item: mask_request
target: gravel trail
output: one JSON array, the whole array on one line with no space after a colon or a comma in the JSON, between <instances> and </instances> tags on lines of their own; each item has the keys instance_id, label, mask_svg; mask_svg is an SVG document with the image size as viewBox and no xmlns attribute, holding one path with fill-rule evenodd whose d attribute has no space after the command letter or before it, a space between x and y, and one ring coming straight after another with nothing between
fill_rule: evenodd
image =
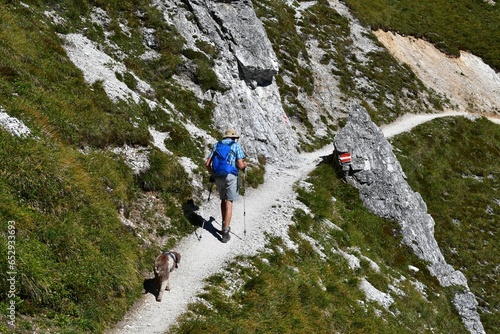
<instances>
[{"instance_id":1,"label":"gravel trail","mask_svg":"<svg viewBox=\"0 0 500 334\"><path fill-rule=\"evenodd\" d=\"M265 245L265 232L286 237L287 227L291 222L291 216L298 205L293 188L294 184L308 175L322 159L321 157L330 155L333 151L333 145L328 145L318 151L301 155L301 159L279 166L267 165L266 182L257 189L247 189L245 196L234 202L231 226L232 231L231 240L226 244L221 243L216 235L215 229L220 230L220 203L215 186L210 201L206 201L196 212L207 221L204 229L198 228L196 232L184 238L174 250L180 252L182 257L178 268L171 273L172 290L164 293L163 302L157 302L152 294L148 293L138 300L125 317L109 333L165 333L171 325L176 323L177 317L187 310L188 304L196 300L196 295L203 291L204 279L217 272L238 255L253 255ZM210 217L214 217L216 221L210 221ZM245 224L247 233L243 234ZM197 238L201 233L201 239Z\"/></svg>"},{"instance_id":2,"label":"gravel trail","mask_svg":"<svg viewBox=\"0 0 500 334\"><path fill-rule=\"evenodd\" d=\"M263 248L266 241L265 232L287 239L287 228L291 223L291 217L295 209L301 205L296 199L296 195L293 189L294 184L302 180L321 162L322 158L332 154L334 147L330 144L317 151L298 156L288 163L266 166L266 182L257 189L247 189L246 194L233 204L232 233L230 241L226 244L219 242L217 230L220 230L220 203L216 189L214 188L209 201L207 192L205 201L195 213L206 220L204 229L198 228L196 232L184 238L174 250L180 252L182 256L179 268L172 272L170 280L173 290L164 292L163 302L156 302L155 297L150 292L139 299L124 318L107 334L141 334L166 333L171 325L175 324L178 317L186 311L189 303L196 301L196 295L203 291L204 279L218 272L238 255L253 255ZM418 125L439 117L456 116L475 116L462 112L444 112L436 114L405 115L394 122L381 128L386 138L409 130ZM493 117L492 121L500 124L500 120Z\"/></svg>"}]
</instances>

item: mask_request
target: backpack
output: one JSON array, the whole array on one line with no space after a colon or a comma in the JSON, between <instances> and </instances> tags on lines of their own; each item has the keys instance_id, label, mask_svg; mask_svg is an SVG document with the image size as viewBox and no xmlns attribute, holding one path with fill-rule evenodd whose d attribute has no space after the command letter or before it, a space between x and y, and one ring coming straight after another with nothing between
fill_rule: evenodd
<instances>
[{"instance_id":1,"label":"backpack","mask_svg":"<svg viewBox=\"0 0 500 334\"><path fill-rule=\"evenodd\" d=\"M228 144L221 142L216 143L216 148L212 158L212 172L217 176L226 176L229 174L238 175L238 169L234 166L229 163L230 159L230 154L235 154L230 151L232 146L235 142Z\"/></svg>"}]
</instances>

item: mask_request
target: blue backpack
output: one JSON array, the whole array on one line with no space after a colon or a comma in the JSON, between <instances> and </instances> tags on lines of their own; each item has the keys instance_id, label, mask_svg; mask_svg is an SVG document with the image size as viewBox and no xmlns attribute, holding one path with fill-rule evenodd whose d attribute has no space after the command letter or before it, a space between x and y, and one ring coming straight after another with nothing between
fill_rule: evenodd
<instances>
[{"instance_id":1,"label":"blue backpack","mask_svg":"<svg viewBox=\"0 0 500 334\"><path fill-rule=\"evenodd\" d=\"M216 148L212 158L212 172L217 176L226 176L229 174L238 175L238 169L230 164L230 154L235 154L231 150L232 145L236 142L228 144L221 142L216 143Z\"/></svg>"}]
</instances>

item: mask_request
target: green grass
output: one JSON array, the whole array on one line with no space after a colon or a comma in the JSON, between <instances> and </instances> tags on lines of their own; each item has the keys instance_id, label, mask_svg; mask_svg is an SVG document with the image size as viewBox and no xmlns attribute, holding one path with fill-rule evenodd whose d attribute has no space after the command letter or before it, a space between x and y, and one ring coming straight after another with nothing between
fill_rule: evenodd
<instances>
[{"instance_id":1,"label":"green grass","mask_svg":"<svg viewBox=\"0 0 500 334\"><path fill-rule=\"evenodd\" d=\"M215 137L220 137L212 128L213 102L200 99L172 79L189 67L192 79L205 91L224 92L211 67L219 55L214 47L200 40L195 43L202 52L186 49L184 39L147 0L120 1L32 1L27 6L11 1L0 2L0 104L10 115L22 120L35 136L21 140L0 129L0 255L6 259L8 222L15 221L18 281L16 332L97 333L114 324L140 294L144 275L160 248L159 239L169 248L194 228L181 211L185 201L197 195L177 158L188 157L203 169L203 140L190 134L183 124L190 122ZM317 332L319 327L327 332L408 332L415 328L420 331L461 332L461 323L451 305L451 293L440 288L417 259L393 237L398 226L368 214L357 199L357 194L339 181L334 170L325 163L311 177L313 191L298 190L300 199L312 209L313 216L297 210L289 235L300 248L300 256L286 248L282 240L269 239L270 252L230 265L229 272L245 281L230 297L223 294L229 280L224 273L208 279L212 286L203 297L219 312L209 311L203 303L192 305L191 322L182 322L179 332L195 331L272 332ZM278 1L254 1L282 65L277 79L286 113L309 129L301 140L303 150L312 150L333 136L336 126L328 110L321 117L329 130L326 138L317 138L298 95L313 93L313 79L305 42L307 36L317 37L324 52L323 64L333 62L338 70L331 73L338 78L346 98L360 98L378 123L387 122L408 110L405 101L416 100L416 110L439 109L443 102L423 87L406 68L396 64L385 52L370 54L366 67L348 50L352 42L347 21L321 1L304 12L304 18L297 23L294 10ZM128 70L115 76L133 90L138 84L133 74L150 84L154 92L143 93L141 103L110 101L100 81L90 86L65 54L59 34L82 32L118 61L122 61L120 52L106 44L106 32L114 33L108 38L127 56L122 60ZM375 315L374 304L361 305L358 301L364 297L357 288L361 276L383 291L401 274L409 279L397 285L407 294L396 298L394 309L402 311L397 318L383 310L380 318ZM465 227L456 232L466 240L470 233L481 238L481 248L498 253L488 233L491 211L496 216L498 207L493 204L467 214L452 216ZM124 145L150 147L151 170L135 176L122 159L106 149ZM341 256L328 253L333 247L347 251L354 246L381 266L382 273L373 271L364 259L360 268L353 272ZM490 282L473 258L479 254L478 245L469 242L470 253L459 255L467 259L467 274L472 273L471 286L480 296L481 282ZM7 263L0 260L0 331L5 331L5 312L8 306ZM156 59L141 59L145 50L141 28L154 28ZM152 148L149 127L170 133L164 145L174 154L170 155ZM248 171L247 185L256 187L264 181L265 161L262 157ZM88 19L94 5L108 12L111 21L106 29ZM481 175L484 184L495 182L498 171L488 173L470 165L464 175ZM300 233L312 235L331 257L323 261ZM488 287L480 306L498 310L497 291ZM127 229L118 218L119 211L141 223L143 230ZM53 26L43 13L47 9L54 10L67 21ZM354 82L359 74L373 82L370 91L360 90ZM427 286L427 302L413 286L410 281L416 278ZM497 146L480 146L487 157L498 160ZM488 328L499 328L494 316L483 313ZM476 193L474 200L486 201L474 183L467 190ZM477 214L489 211L474 225L466 221ZM152 109L145 99L155 99L163 106ZM327 229L326 220L336 223L343 231ZM435 233L444 240L453 238L438 228ZM409 273L408 263L422 268L419 273ZM460 264L453 250L452 246L444 252ZM448 186L432 184L424 186L441 191ZM484 15L486 25L497 9ZM431 98L421 102L418 94L429 94ZM483 265L489 270L494 262L489 259ZM458 36L465 31L449 26ZM119 26L127 26L128 34Z\"/></svg>"},{"instance_id":2,"label":"green grass","mask_svg":"<svg viewBox=\"0 0 500 334\"><path fill-rule=\"evenodd\" d=\"M500 184L500 127L484 119L473 121L461 117L436 120L418 127L410 133L400 135L392 141L394 147L412 188L420 193L427 204L429 212L435 220L435 236L448 263L465 274L472 291L477 297L481 319L487 333L499 333L500 323L496 315L500 310L500 293L496 279L498 272L500 250L499 245L498 225L500 214L500 206L498 192Z\"/></svg>"},{"instance_id":3,"label":"green grass","mask_svg":"<svg viewBox=\"0 0 500 334\"><path fill-rule=\"evenodd\" d=\"M126 104L112 104L98 82L92 88L85 84L82 75L67 58L58 38L47 26L41 24L37 16L30 16L20 10L12 10L4 5L1 13L0 48L0 67L3 74L0 81L0 88L2 92L1 104L11 115L22 119L36 134L54 137L72 145L103 147L110 145L135 144L143 145L148 142L149 136L145 123L140 123L139 127L134 127L129 121L138 111L135 106Z\"/></svg>"}]
</instances>

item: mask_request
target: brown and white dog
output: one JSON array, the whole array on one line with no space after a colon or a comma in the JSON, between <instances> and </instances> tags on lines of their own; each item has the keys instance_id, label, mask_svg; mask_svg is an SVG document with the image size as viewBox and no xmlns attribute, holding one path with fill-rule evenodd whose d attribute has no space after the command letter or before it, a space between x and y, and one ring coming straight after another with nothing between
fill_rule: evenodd
<instances>
[{"instance_id":1,"label":"brown and white dog","mask_svg":"<svg viewBox=\"0 0 500 334\"><path fill-rule=\"evenodd\" d=\"M171 290L169 279L170 272L172 272L176 267L177 269L180 262L181 256L178 252L164 252L156 258L154 265L155 285L158 292L156 299L159 302L161 302L164 290Z\"/></svg>"}]
</instances>

